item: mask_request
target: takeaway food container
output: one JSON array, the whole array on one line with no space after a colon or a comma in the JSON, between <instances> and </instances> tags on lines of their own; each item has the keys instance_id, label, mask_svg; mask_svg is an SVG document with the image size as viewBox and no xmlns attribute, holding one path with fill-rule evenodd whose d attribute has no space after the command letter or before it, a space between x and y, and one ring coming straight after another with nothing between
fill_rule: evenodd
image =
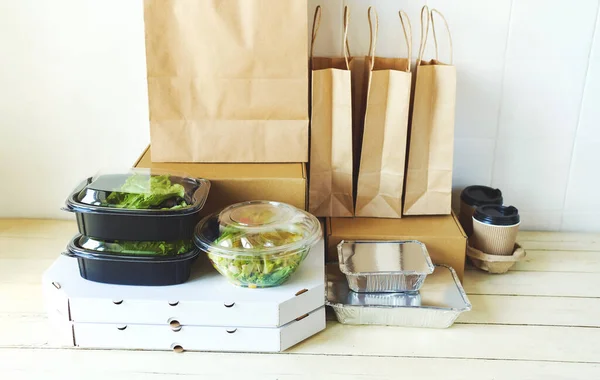
<instances>
[{"instance_id":1,"label":"takeaway food container","mask_svg":"<svg viewBox=\"0 0 600 380\"><path fill-rule=\"evenodd\" d=\"M337 263L327 264L327 274L326 305L332 308L339 322L345 324L370 325L384 325L410 327L437 328L446 328L451 326L461 313L471 310L471 305L460 282L454 270L446 265L435 265L435 271L426 278L422 287L418 293L390 293L382 294L388 297L372 297L358 298L355 292L351 291L344 276L340 271Z\"/></svg>"},{"instance_id":2,"label":"takeaway food container","mask_svg":"<svg viewBox=\"0 0 600 380\"><path fill-rule=\"evenodd\" d=\"M320 223L316 217L304 211L283 203L266 201L252 201L232 205L219 212L204 218L197 226L195 234L196 245L207 254L214 267L234 285L251 288L259 288L277 286L283 283L294 274L313 246L318 242L322 235Z\"/></svg>"},{"instance_id":3,"label":"takeaway food container","mask_svg":"<svg viewBox=\"0 0 600 380\"><path fill-rule=\"evenodd\" d=\"M465 187L465 189L460 194L461 201L460 206L459 220L468 237L470 237L473 232L472 218L476 208L483 205L491 204L502 205L503 203L503 198L501 190L486 186L476 185Z\"/></svg>"},{"instance_id":4,"label":"takeaway food container","mask_svg":"<svg viewBox=\"0 0 600 380\"><path fill-rule=\"evenodd\" d=\"M65 210L76 214L79 231L82 235L105 240L154 241L173 241L192 238L195 225L200 219L199 213L205 202L209 192L210 184L209 180L192 178L181 174L177 175L150 169L129 169L123 172L101 173L84 181L71 194L66 201Z\"/></svg>"},{"instance_id":5,"label":"takeaway food container","mask_svg":"<svg viewBox=\"0 0 600 380\"><path fill-rule=\"evenodd\" d=\"M156 286L180 284L188 280L191 272L191 266L200 253L191 240L185 240L169 242L165 241L104 241L83 236L77 235L70 242L64 255L77 258L81 277L90 281L114 284Z\"/></svg>"},{"instance_id":6,"label":"takeaway food container","mask_svg":"<svg viewBox=\"0 0 600 380\"><path fill-rule=\"evenodd\" d=\"M340 269L346 276L350 289L356 292L414 292L419 290L428 274L432 273L434 268L425 245L417 241L342 241L338 246L338 253Z\"/></svg>"}]
</instances>

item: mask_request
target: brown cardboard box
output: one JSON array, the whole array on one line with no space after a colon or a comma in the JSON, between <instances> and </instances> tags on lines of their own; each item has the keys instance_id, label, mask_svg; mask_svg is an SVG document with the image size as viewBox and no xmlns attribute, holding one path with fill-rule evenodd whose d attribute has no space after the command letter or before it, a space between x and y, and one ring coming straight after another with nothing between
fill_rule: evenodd
<instances>
[{"instance_id":1,"label":"brown cardboard box","mask_svg":"<svg viewBox=\"0 0 600 380\"><path fill-rule=\"evenodd\" d=\"M202 211L203 215L214 212L231 204L244 201L255 200L267 200L283 202L302 209L306 209L306 197L307 191L306 168L305 163L272 163L260 164L256 163L226 164L202 163L166 163L152 162L149 147L136 162L134 167L143 168L149 168L184 173L194 177L210 179L211 187L207 202Z\"/></svg>"},{"instance_id":2,"label":"brown cardboard box","mask_svg":"<svg viewBox=\"0 0 600 380\"><path fill-rule=\"evenodd\" d=\"M341 240L419 240L425 244L434 263L450 265L455 270L462 282L464 270L466 250L466 235L453 212L452 215L440 216L408 216L401 219L351 218L328 218L327 223L327 261L337 261L337 245Z\"/></svg>"}]
</instances>

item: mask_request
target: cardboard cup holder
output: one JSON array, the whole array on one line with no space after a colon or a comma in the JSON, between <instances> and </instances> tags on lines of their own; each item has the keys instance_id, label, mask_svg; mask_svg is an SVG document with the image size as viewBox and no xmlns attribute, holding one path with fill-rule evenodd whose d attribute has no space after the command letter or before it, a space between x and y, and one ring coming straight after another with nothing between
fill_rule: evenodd
<instances>
[{"instance_id":1,"label":"cardboard cup holder","mask_svg":"<svg viewBox=\"0 0 600 380\"><path fill-rule=\"evenodd\" d=\"M484 271L494 274L499 274L506 273L509 269L513 267L515 263L523 259L526 255L525 250L517 243L515 243L512 255L498 255L488 254L471 246L469 242L467 244L467 255L474 266Z\"/></svg>"}]
</instances>

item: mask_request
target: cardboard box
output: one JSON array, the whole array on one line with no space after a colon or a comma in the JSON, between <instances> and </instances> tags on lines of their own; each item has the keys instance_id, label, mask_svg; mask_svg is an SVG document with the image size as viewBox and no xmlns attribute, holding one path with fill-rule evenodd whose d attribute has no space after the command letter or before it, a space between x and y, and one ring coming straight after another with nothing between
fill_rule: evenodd
<instances>
[{"instance_id":1,"label":"cardboard box","mask_svg":"<svg viewBox=\"0 0 600 380\"><path fill-rule=\"evenodd\" d=\"M65 348L74 347L90 349L134 349L157 350L175 350L179 347L184 350L195 351L258 352L281 352L325 329L326 325L325 305L317 309L307 313L279 328L230 327L208 326L184 326L135 324L97 323L83 323L66 321L58 312L49 311L49 320L48 331L51 346Z\"/></svg>"},{"instance_id":2,"label":"cardboard box","mask_svg":"<svg viewBox=\"0 0 600 380\"><path fill-rule=\"evenodd\" d=\"M198 351L259 352L280 352L325 329L325 286L324 257L325 245L322 239L311 251L294 276L282 286L263 289L249 289L234 286L212 268L204 254L196 261L190 280L183 284L163 287L127 286L96 283L80 278L76 259L62 256L43 274L42 283L45 305L52 328L52 344L62 347L169 350L179 347L185 350Z\"/></svg>"},{"instance_id":3,"label":"cardboard box","mask_svg":"<svg viewBox=\"0 0 600 380\"><path fill-rule=\"evenodd\" d=\"M152 162L150 150L148 147L134 166L140 168L147 168L186 173L193 177L209 179L211 183L211 188L206 204L201 212L203 216L235 203L252 200L267 200L283 202L304 210L307 206L307 192L306 165L302 163L252 163L221 164L209 163L166 163Z\"/></svg>"},{"instance_id":4,"label":"cardboard box","mask_svg":"<svg viewBox=\"0 0 600 380\"><path fill-rule=\"evenodd\" d=\"M281 352L326 328L325 305L321 307L279 328L229 327L203 326L182 326L174 327L167 324L161 325L89 323L72 323L71 329L61 330L63 336L55 343L62 347L75 347L91 349L131 349L154 350L173 350L243 352Z\"/></svg>"},{"instance_id":5,"label":"cardboard box","mask_svg":"<svg viewBox=\"0 0 600 380\"><path fill-rule=\"evenodd\" d=\"M466 235L454 213L452 215L440 216L408 216L401 219L351 218L328 218L327 223L327 243L328 251L326 256L328 261L338 261L337 252L337 246L341 240L419 240L426 245L433 262L437 264L446 264L455 270L462 282L463 277L466 253Z\"/></svg>"},{"instance_id":6,"label":"cardboard box","mask_svg":"<svg viewBox=\"0 0 600 380\"><path fill-rule=\"evenodd\" d=\"M189 281L182 284L169 286L126 286L98 283L83 279L79 273L77 259L64 256L59 257L43 275L42 286L47 312L60 315L65 322L92 323L167 325L173 321L185 326L208 326L266 328L279 328L325 305L325 278L324 241L320 240L311 250L294 275L284 285L262 289L248 289L232 285L212 267L206 255L202 253L194 264Z\"/></svg>"}]
</instances>

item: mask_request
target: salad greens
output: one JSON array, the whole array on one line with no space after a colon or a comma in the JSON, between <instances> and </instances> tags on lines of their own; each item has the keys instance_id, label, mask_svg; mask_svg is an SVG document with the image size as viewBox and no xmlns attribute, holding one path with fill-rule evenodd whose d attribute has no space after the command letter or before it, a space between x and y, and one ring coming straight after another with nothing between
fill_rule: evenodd
<instances>
[{"instance_id":1,"label":"salad greens","mask_svg":"<svg viewBox=\"0 0 600 380\"><path fill-rule=\"evenodd\" d=\"M149 176L134 174L128 178L118 191L111 192L106 198L106 205L119 208L138 209L150 209L154 208L167 209L178 209L187 207L188 205L185 200L185 189L182 184L172 183L168 175Z\"/></svg>"},{"instance_id":2,"label":"salad greens","mask_svg":"<svg viewBox=\"0 0 600 380\"><path fill-rule=\"evenodd\" d=\"M89 239L82 244L82 247L88 249L100 252L105 252L136 255L148 255L167 256L178 255L186 253L193 249L192 240L166 241L101 241Z\"/></svg>"},{"instance_id":3,"label":"salad greens","mask_svg":"<svg viewBox=\"0 0 600 380\"><path fill-rule=\"evenodd\" d=\"M309 248L303 246L299 248L295 247L287 251L272 253L267 253L265 249L286 245L301 241L303 237L302 233L286 230L273 230L249 234L232 226L224 228L222 235L214 243L218 246L237 249L245 248L250 254L230 255L223 255L212 251L208 251L208 257L219 272L238 285L252 287L267 287L280 285L288 279L296 270L308 253Z\"/></svg>"}]
</instances>

